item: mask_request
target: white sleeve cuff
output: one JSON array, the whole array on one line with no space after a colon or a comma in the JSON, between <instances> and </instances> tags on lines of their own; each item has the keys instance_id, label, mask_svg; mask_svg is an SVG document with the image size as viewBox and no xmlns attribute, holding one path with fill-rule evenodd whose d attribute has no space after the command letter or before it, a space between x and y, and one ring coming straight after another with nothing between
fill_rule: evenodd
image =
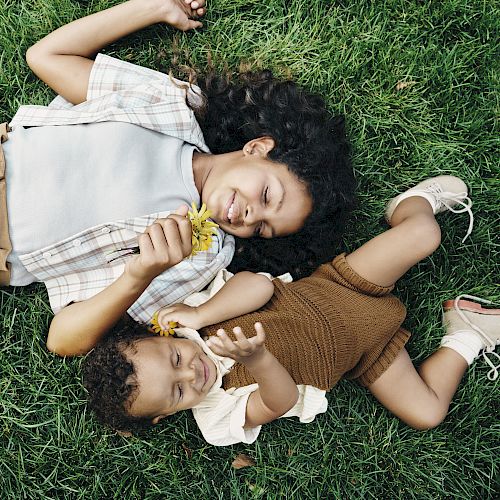
<instances>
[{"instance_id":1,"label":"white sleeve cuff","mask_svg":"<svg viewBox=\"0 0 500 500\"><path fill-rule=\"evenodd\" d=\"M246 417L246 410L249 397L251 393L249 393L239 398L233 410L230 415L229 428L230 435L238 441L234 442L240 442L249 444L255 441L260 433L262 425L252 428L244 428Z\"/></svg>"}]
</instances>

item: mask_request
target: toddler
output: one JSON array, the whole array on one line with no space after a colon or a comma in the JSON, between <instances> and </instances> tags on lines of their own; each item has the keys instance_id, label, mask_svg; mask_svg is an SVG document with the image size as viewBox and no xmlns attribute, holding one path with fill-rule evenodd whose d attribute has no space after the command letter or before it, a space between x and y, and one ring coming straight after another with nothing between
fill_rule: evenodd
<instances>
[{"instance_id":1,"label":"toddler","mask_svg":"<svg viewBox=\"0 0 500 500\"><path fill-rule=\"evenodd\" d=\"M444 303L444 321L446 332L439 349L415 369L404 346L411 334L401 327L406 309L390 292L397 280L412 266L433 252L440 243L440 229L434 215L447 209L457 212L467 211L472 218L466 185L453 176L440 176L420 183L392 200L387 207L386 216L391 228L348 255L340 255L330 263L322 265L312 276L288 284L275 279L271 289L265 277L255 276L245 286L245 276L235 276L208 301L196 308L180 305L161 310L158 317L162 327L174 320L186 326L198 328L209 338L205 343L193 329L179 328L177 337L156 337L145 331L126 336L110 337L89 354L84 364L84 383L89 393L90 404L102 421L121 429L133 429L141 425L155 423L178 411L191 408L206 441L216 445L255 441L262 425L279 417L296 415L305 422L326 409L325 391L331 389L341 377L356 379L368 388L381 403L407 424L418 429L427 429L438 425L446 416L450 402L467 367L482 351L491 366L489 378L497 378L498 369L487 356L500 341L500 310L483 308L478 304L460 297ZM266 303L260 310L231 319L236 313ZM251 329L255 323L256 335L252 337Z\"/></svg>"}]
</instances>

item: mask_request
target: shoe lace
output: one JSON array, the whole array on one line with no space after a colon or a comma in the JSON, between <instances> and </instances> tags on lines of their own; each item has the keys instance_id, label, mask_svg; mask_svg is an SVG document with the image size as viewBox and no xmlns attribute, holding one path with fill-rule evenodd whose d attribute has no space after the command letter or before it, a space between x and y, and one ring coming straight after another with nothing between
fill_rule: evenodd
<instances>
[{"instance_id":1,"label":"shoe lace","mask_svg":"<svg viewBox=\"0 0 500 500\"><path fill-rule=\"evenodd\" d=\"M428 191L432 193L435 197L437 205L437 208L445 207L452 212L458 214L467 212L469 216L469 226L466 234L462 241L463 244L471 233L473 229L474 218L471 207L472 207L472 200L468 197L466 192L456 193L443 191L438 183L435 183L428 187ZM463 208L453 208L455 204L461 205Z\"/></svg>"},{"instance_id":2,"label":"shoe lace","mask_svg":"<svg viewBox=\"0 0 500 500\"><path fill-rule=\"evenodd\" d=\"M493 351L484 350L482 353L483 360L489 365L491 369L487 372L487 378L492 381L496 380L499 376L500 362L500 355ZM495 358L499 362L496 366L493 362L488 356Z\"/></svg>"},{"instance_id":3,"label":"shoe lace","mask_svg":"<svg viewBox=\"0 0 500 500\"><path fill-rule=\"evenodd\" d=\"M499 375L500 363L496 365L494 363L490 358L496 359L500 362L500 355L494 351L497 342L487 334L479 327L471 322L459 307L459 302L462 298L477 301L489 305L494 304L494 302L471 295L466 294L462 294L454 299L454 308L459 316L473 331L477 332L486 345L482 352L483 359L490 368L489 372L487 374L487 378L493 381L497 379Z\"/></svg>"}]
</instances>

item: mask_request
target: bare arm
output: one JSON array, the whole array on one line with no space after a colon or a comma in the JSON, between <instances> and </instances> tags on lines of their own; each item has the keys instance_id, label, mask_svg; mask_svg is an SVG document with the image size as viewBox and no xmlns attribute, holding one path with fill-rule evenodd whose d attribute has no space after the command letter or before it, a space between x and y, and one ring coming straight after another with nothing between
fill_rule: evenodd
<instances>
[{"instance_id":1,"label":"bare arm","mask_svg":"<svg viewBox=\"0 0 500 500\"><path fill-rule=\"evenodd\" d=\"M168 321L173 321L183 326L187 326L197 330L203 327L237 317L257 310L269 301L274 291L274 286L268 278L262 275L245 271L236 274L209 300L197 307L193 307L183 304L175 304L162 308L158 315L158 322L163 329L168 329Z\"/></svg>"},{"instance_id":2,"label":"bare arm","mask_svg":"<svg viewBox=\"0 0 500 500\"><path fill-rule=\"evenodd\" d=\"M166 219L161 219L147 228L145 233L139 236L139 245L140 253L129 260L122 275L104 290L87 300L71 304L62 309L53 319L50 326L47 341L47 349L62 356L72 356L84 354L91 350L139 297L155 277L165 270L175 265L191 253L191 224L182 212L188 211L185 207L179 210L180 214L171 215Z\"/></svg>"},{"instance_id":3,"label":"bare arm","mask_svg":"<svg viewBox=\"0 0 500 500\"><path fill-rule=\"evenodd\" d=\"M28 49L26 56L28 64L35 74L55 91L74 104L80 103L86 100L89 78L93 63L92 57L102 48L131 33L157 23L164 22L183 30L187 30L200 27L201 23L189 18L204 13L205 0L129 0L127 2L72 22L54 31Z\"/></svg>"},{"instance_id":4,"label":"bare arm","mask_svg":"<svg viewBox=\"0 0 500 500\"><path fill-rule=\"evenodd\" d=\"M258 384L259 388L249 396L246 409L245 428L252 428L275 420L291 409L296 403L298 399L298 392L296 384L288 372L281 364L265 347L265 333L261 324L256 322L255 327L257 336L247 339L239 327L233 329L237 341L233 342L222 329L217 332L218 338L210 337L207 343L215 353L224 356L228 356L245 365Z\"/></svg>"}]
</instances>

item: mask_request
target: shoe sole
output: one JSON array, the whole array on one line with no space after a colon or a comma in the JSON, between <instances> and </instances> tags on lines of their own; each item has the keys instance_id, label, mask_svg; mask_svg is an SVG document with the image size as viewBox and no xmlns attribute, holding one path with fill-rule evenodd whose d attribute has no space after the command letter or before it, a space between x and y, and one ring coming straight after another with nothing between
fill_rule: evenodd
<instances>
[{"instance_id":1,"label":"shoe sole","mask_svg":"<svg viewBox=\"0 0 500 500\"><path fill-rule=\"evenodd\" d=\"M458 309L481 314L490 315L500 315L500 309L491 309L483 308L481 305L471 301L465 300L458 300ZM455 300L448 300L444 301L442 305L445 312L455 309Z\"/></svg>"}]
</instances>

